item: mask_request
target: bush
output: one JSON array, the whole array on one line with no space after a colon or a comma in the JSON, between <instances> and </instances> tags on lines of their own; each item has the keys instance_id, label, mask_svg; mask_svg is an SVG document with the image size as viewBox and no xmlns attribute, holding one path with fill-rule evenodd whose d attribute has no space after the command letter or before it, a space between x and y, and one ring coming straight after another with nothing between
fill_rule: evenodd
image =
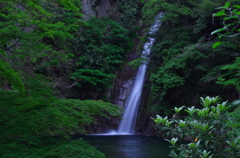
<instances>
[{"instance_id":1,"label":"bush","mask_svg":"<svg viewBox=\"0 0 240 158\"><path fill-rule=\"evenodd\" d=\"M0 157L5 158L11 158L15 157L22 158L63 158L67 157L70 158L105 158L104 154L99 151L94 147L90 145L81 139L77 140L64 140L58 139L51 137L48 137L39 139L37 144L35 139L35 141L27 139L25 141L9 143L9 144L0 145Z\"/></svg>"},{"instance_id":2,"label":"bush","mask_svg":"<svg viewBox=\"0 0 240 158\"><path fill-rule=\"evenodd\" d=\"M177 158L186 157L196 158L199 157L203 158L220 157L231 157L235 158L240 156L240 140L238 128L239 128L239 115L235 112L230 113L228 111L230 107L226 102L219 103L220 99L219 97L210 97L202 98L201 96L201 103L204 107L202 109L198 109L194 107L188 108L182 107L174 109L175 113L171 119L157 115L157 118L153 119L155 121L156 125L157 132L162 136L168 138L173 137L170 139L165 139L171 143L172 149L170 155L172 157L179 157ZM180 116L179 114L184 108L188 115L185 117Z\"/></svg>"}]
</instances>

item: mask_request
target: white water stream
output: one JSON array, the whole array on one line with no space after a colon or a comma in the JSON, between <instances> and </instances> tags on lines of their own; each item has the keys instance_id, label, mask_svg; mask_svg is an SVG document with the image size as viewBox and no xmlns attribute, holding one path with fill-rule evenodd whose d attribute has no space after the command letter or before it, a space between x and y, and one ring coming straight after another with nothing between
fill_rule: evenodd
<instances>
[{"instance_id":1,"label":"white water stream","mask_svg":"<svg viewBox=\"0 0 240 158\"><path fill-rule=\"evenodd\" d=\"M134 134L134 127L136 119L138 108L140 101L142 91L144 79L147 67L147 62L143 62L143 63L138 69L138 70L135 81L129 96L127 100L126 105L125 112L123 116L123 120L121 121L117 132L116 133L116 134L123 135L130 135ZM142 58L148 58L146 57L150 54L151 48L155 40L156 39L150 36L144 46L144 48L142 54ZM161 24L161 20L160 20L163 14L164 13L161 13L155 17L155 19L154 23L150 28L149 33L150 35L154 35L158 30Z\"/></svg>"}]
</instances>

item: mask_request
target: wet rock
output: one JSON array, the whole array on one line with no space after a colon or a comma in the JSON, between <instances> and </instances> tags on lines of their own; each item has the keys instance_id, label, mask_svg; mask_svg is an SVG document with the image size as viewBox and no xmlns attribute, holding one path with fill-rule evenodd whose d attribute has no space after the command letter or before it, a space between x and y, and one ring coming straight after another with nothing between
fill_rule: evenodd
<instances>
[{"instance_id":1,"label":"wet rock","mask_svg":"<svg viewBox=\"0 0 240 158\"><path fill-rule=\"evenodd\" d=\"M122 82L121 86L119 86L119 95L117 101L117 103L116 104L122 107L125 107L125 104L127 99L129 95L134 82L134 78L130 78L130 79L120 81Z\"/></svg>"},{"instance_id":2,"label":"wet rock","mask_svg":"<svg viewBox=\"0 0 240 158\"><path fill-rule=\"evenodd\" d=\"M119 122L117 117L105 118L101 117L97 117L96 120L97 121L93 124L92 124L86 128L87 135L88 134L93 134L108 133L108 132L113 130L117 130L118 124Z\"/></svg>"}]
</instances>

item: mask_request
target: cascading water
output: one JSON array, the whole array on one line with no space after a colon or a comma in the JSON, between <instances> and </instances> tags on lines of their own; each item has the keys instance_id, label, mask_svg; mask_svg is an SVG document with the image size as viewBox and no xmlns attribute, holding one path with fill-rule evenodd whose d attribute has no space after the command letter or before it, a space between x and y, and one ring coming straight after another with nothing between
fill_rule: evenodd
<instances>
[{"instance_id":1,"label":"cascading water","mask_svg":"<svg viewBox=\"0 0 240 158\"><path fill-rule=\"evenodd\" d=\"M138 104L139 106L142 91L144 79L147 67L147 62L143 62L143 63L138 69L138 70L135 81L127 101L126 103L126 107L125 112L123 116L123 120L121 121L118 129L117 134L125 134L129 135L134 134L134 127L137 113L138 109ZM142 53L142 57L145 58L150 54L151 48L155 40L156 39L150 36L148 39L148 42L145 43L144 48ZM163 14L164 13L161 13L155 17L155 19L154 23L151 27L149 33L150 35L154 35L158 30L161 24L161 22L160 20Z\"/></svg>"}]
</instances>

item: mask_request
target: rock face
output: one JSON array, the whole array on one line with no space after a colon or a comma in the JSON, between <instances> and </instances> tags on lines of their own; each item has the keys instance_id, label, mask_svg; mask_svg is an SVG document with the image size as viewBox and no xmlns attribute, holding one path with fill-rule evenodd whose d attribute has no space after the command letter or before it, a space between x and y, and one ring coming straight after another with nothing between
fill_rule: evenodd
<instances>
[{"instance_id":1,"label":"rock face","mask_svg":"<svg viewBox=\"0 0 240 158\"><path fill-rule=\"evenodd\" d=\"M94 5L96 0L82 0L81 3L82 8L82 12L84 17L83 17L85 20L90 18L91 17L96 17L96 12L93 8L93 4Z\"/></svg>"},{"instance_id":2,"label":"rock face","mask_svg":"<svg viewBox=\"0 0 240 158\"><path fill-rule=\"evenodd\" d=\"M129 67L125 66L123 72L122 70L121 75L120 77L116 79L115 92L114 102L115 104L120 106L124 108L125 106L126 101L130 93L131 89L133 85L136 72Z\"/></svg>"},{"instance_id":3,"label":"rock face","mask_svg":"<svg viewBox=\"0 0 240 158\"><path fill-rule=\"evenodd\" d=\"M155 124L154 122L151 118L153 117L154 119L155 115L153 112L152 113L149 107L151 103L149 102L150 98L150 86L149 77L147 74L146 77L145 85L142 92L141 102L139 107L138 112L135 129L136 133L142 135L154 136L155 134L155 128L154 130Z\"/></svg>"},{"instance_id":4,"label":"rock face","mask_svg":"<svg viewBox=\"0 0 240 158\"><path fill-rule=\"evenodd\" d=\"M103 16L107 16L108 15L108 11L111 7L110 1L108 0L82 0L81 2L83 17L84 15L83 19L86 20L92 17L96 17L98 18Z\"/></svg>"}]
</instances>

